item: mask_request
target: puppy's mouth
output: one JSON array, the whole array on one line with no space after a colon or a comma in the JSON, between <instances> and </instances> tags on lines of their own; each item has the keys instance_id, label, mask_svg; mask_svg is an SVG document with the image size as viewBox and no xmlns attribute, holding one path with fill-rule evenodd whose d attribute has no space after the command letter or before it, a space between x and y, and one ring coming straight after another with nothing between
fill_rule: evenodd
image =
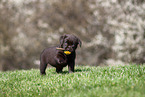
<instances>
[{"instance_id":1,"label":"puppy's mouth","mask_svg":"<svg viewBox=\"0 0 145 97\"><path fill-rule=\"evenodd\" d=\"M67 55L71 54L71 51L67 50L66 50L63 48L57 48L55 49L60 50L65 51L63 52Z\"/></svg>"}]
</instances>

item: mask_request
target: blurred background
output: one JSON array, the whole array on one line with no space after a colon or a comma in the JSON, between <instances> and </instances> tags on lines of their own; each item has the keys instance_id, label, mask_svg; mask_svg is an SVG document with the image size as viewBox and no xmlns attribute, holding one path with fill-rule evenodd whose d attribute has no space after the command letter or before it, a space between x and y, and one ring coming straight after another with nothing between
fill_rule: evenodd
<instances>
[{"instance_id":1,"label":"blurred background","mask_svg":"<svg viewBox=\"0 0 145 97\"><path fill-rule=\"evenodd\" d=\"M59 43L59 37L64 34L73 34L79 37L82 41L82 48L78 47L77 52L76 64L84 66L88 65L91 66L112 66L120 64L120 65L135 64L141 64L145 63L145 0L0 0L0 70L3 71L9 70L24 69L39 68L39 60L40 54L44 48L60 44Z\"/></svg>"}]
</instances>

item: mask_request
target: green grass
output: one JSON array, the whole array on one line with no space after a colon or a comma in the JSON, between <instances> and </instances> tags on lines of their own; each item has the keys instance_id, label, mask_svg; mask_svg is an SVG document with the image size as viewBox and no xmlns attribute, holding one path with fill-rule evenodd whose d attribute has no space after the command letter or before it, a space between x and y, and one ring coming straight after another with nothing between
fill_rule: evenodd
<instances>
[{"instance_id":1,"label":"green grass","mask_svg":"<svg viewBox=\"0 0 145 97\"><path fill-rule=\"evenodd\" d=\"M55 69L51 68L47 69L47 75L45 76L40 76L39 72L40 71L35 69L29 70L12 71L6 72L0 72L0 97L34 97L38 96L45 97L98 97L129 97L145 97L145 65L139 65L141 66L134 65L130 65L128 66L124 66L104 67L79 67L81 66L76 67L75 73L69 74L67 72L67 68L64 69L64 72L59 74L55 73Z\"/></svg>"}]
</instances>

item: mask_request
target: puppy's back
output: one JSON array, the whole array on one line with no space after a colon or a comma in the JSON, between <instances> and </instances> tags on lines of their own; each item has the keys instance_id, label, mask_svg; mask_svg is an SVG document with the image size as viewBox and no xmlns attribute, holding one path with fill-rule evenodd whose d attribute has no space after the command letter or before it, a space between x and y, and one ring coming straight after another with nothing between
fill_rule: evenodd
<instances>
[{"instance_id":1,"label":"puppy's back","mask_svg":"<svg viewBox=\"0 0 145 97\"><path fill-rule=\"evenodd\" d=\"M56 51L56 47L49 47L51 48L47 48L43 50L43 53L42 51L40 58L42 62L43 60L43 62L51 64L52 65L57 63L55 62L54 57L55 57L57 52Z\"/></svg>"}]
</instances>

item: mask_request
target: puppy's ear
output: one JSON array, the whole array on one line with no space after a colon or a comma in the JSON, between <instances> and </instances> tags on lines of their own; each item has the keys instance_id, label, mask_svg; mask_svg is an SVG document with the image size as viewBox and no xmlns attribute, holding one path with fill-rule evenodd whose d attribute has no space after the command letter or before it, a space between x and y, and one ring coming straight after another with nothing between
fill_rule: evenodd
<instances>
[{"instance_id":1,"label":"puppy's ear","mask_svg":"<svg viewBox=\"0 0 145 97\"><path fill-rule=\"evenodd\" d=\"M78 39L78 43L81 48L82 43L80 39Z\"/></svg>"},{"instance_id":2,"label":"puppy's ear","mask_svg":"<svg viewBox=\"0 0 145 97\"><path fill-rule=\"evenodd\" d=\"M66 35L62 35L60 38L60 45L61 49L63 46L64 40L66 37Z\"/></svg>"}]
</instances>

